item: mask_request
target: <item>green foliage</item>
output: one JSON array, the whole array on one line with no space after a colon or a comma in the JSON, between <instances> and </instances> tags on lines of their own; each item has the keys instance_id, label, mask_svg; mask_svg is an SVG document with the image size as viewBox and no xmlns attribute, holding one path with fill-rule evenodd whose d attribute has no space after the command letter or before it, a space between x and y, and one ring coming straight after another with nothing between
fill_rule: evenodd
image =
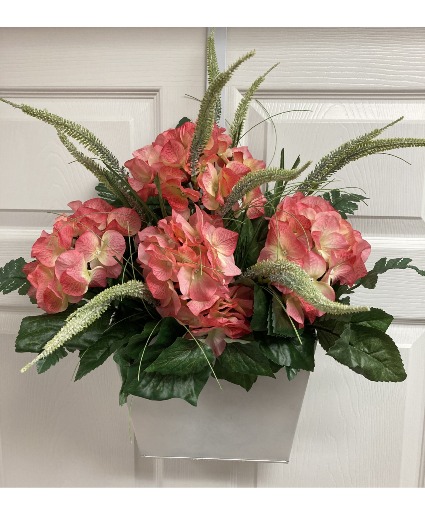
<instances>
[{"instance_id":1,"label":"green foliage","mask_svg":"<svg viewBox=\"0 0 425 515\"><path fill-rule=\"evenodd\" d=\"M280 302L279 295L275 293L269 306L269 311L267 315L267 331L268 335L274 335L290 337L294 336L295 333L294 328L289 317L284 309L282 300Z\"/></svg>"},{"instance_id":2,"label":"green foliage","mask_svg":"<svg viewBox=\"0 0 425 515\"><path fill-rule=\"evenodd\" d=\"M385 332L391 324L393 317L381 309L375 308L371 308L369 312L349 314L339 317L336 319L329 315L325 315L319 318L315 321L313 326L316 330L319 341L323 348L327 350L339 339L347 324L369 327Z\"/></svg>"},{"instance_id":3,"label":"green foliage","mask_svg":"<svg viewBox=\"0 0 425 515\"><path fill-rule=\"evenodd\" d=\"M410 264L412 260L409 258L394 258L390 259L384 258L380 258L375 264L372 270L369 271L364 277L360 279L356 282L355 287L362 286L368 289L374 289L377 283L379 275L384 273L390 270L401 269L411 269L415 271L420 275L425 276L425 271L418 268Z\"/></svg>"},{"instance_id":4,"label":"green foliage","mask_svg":"<svg viewBox=\"0 0 425 515\"><path fill-rule=\"evenodd\" d=\"M238 385L242 387L247 391L251 389L253 385L256 381L258 376L254 374L244 374L236 372L229 367L227 363L222 363L219 358L215 363L214 370L215 374L218 379L223 379L231 383Z\"/></svg>"},{"instance_id":5,"label":"green foliage","mask_svg":"<svg viewBox=\"0 0 425 515\"><path fill-rule=\"evenodd\" d=\"M269 308L271 300L270 299L270 295L268 295L260 285L254 283L254 309L253 315L251 321L251 327L252 331L261 332L266 332L268 329L268 324Z\"/></svg>"},{"instance_id":6,"label":"green foliage","mask_svg":"<svg viewBox=\"0 0 425 515\"><path fill-rule=\"evenodd\" d=\"M95 189L98 193L98 197L107 202L115 207L122 207L124 204L121 200L116 197L104 184L100 183L95 187Z\"/></svg>"},{"instance_id":7,"label":"green foliage","mask_svg":"<svg viewBox=\"0 0 425 515\"><path fill-rule=\"evenodd\" d=\"M315 336L313 332L304 331L299 337L291 337L291 338L279 336L271 337L263 337L262 342L260 347L265 356L271 361L279 365L295 369L301 369L310 371L314 371L314 364Z\"/></svg>"},{"instance_id":8,"label":"green foliage","mask_svg":"<svg viewBox=\"0 0 425 515\"><path fill-rule=\"evenodd\" d=\"M254 171L249 173L239 180L233 188L219 212L222 217L232 210L233 205L239 201L247 194L257 187L261 186L274 181L283 181L287 182L296 178L311 164L311 160L298 169L287 170L276 168L271 168Z\"/></svg>"},{"instance_id":9,"label":"green foliage","mask_svg":"<svg viewBox=\"0 0 425 515\"><path fill-rule=\"evenodd\" d=\"M307 302L321 311L335 315L341 315L354 312L368 311L369 307L355 306L350 306L327 299L315 285L308 274L298 265L285 259L282 259L277 261L265 260L254 265L244 272L244 276L254 280L266 281L269 283L277 283L285 286L292 290Z\"/></svg>"},{"instance_id":10,"label":"green foliage","mask_svg":"<svg viewBox=\"0 0 425 515\"><path fill-rule=\"evenodd\" d=\"M48 356L37 363L37 372L40 374L45 372L52 366L58 363L60 359L65 358L68 354L64 348L60 348Z\"/></svg>"},{"instance_id":11,"label":"green foliage","mask_svg":"<svg viewBox=\"0 0 425 515\"><path fill-rule=\"evenodd\" d=\"M174 349L171 353L174 365L178 364L176 368L172 366L168 369L181 373L164 374L159 372L148 372L147 369L158 360L157 365L164 370L167 366L167 354L160 359L162 354L172 347L177 335L170 342L173 325L170 319L164 319L159 323L149 322L140 334L130 339L129 343L118 350L114 355L114 359L119 365L123 382L120 394L120 404L125 403L129 394L153 400L163 400L173 398L181 398L193 405L197 405L197 400L200 393L211 373L211 369L204 357L203 366L195 367L199 372L183 374L182 368L178 365L187 366L178 357L182 358L182 354Z\"/></svg>"},{"instance_id":12,"label":"green foliage","mask_svg":"<svg viewBox=\"0 0 425 515\"><path fill-rule=\"evenodd\" d=\"M234 254L235 262L240 269L244 269L256 263L260 252L260 247L257 240L258 230L258 225L257 220L253 221L249 219L245 214L244 216L237 220L232 229L239 233L237 244ZM258 222L262 222L262 220L258 220Z\"/></svg>"},{"instance_id":13,"label":"green foliage","mask_svg":"<svg viewBox=\"0 0 425 515\"><path fill-rule=\"evenodd\" d=\"M299 371L300 370L290 367L285 367L286 372L288 380L290 381L294 379L298 373Z\"/></svg>"},{"instance_id":14,"label":"green foliage","mask_svg":"<svg viewBox=\"0 0 425 515\"><path fill-rule=\"evenodd\" d=\"M41 352L46 343L63 327L66 319L73 310L67 310L67 311L56 314L49 315L45 314L34 316L29 316L22 319L15 345L16 352Z\"/></svg>"},{"instance_id":15,"label":"green foliage","mask_svg":"<svg viewBox=\"0 0 425 515\"><path fill-rule=\"evenodd\" d=\"M160 401L175 398L180 398L186 401L193 406L197 405L198 398L211 373L210 368L205 368L199 373L185 376L171 375L165 375L158 373L150 373L142 372L139 379L137 373L137 367L133 366L129 370L126 382L123 386L121 399L125 398L129 395L133 395L152 400Z\"/></svg>"},{"instance_id":16,"label":"green foliage","mask_svg":"<svg viewBox=\"0 0 425 515\"><path fill-rule=\"evenodd\" d=\"M379 330L370 327L366 327L359 325L346 326L340 337L330 348L327 353L339 362L372 381L396 382L403 381L406 377L406 375L399 351L397 347L390 336Z\"/></svg>"},{"instance_id":17,"label":"green foliage","mask_svg":"<svg viewBox=\"0 0 425 515\"><path fill-rule=\"evenodd\" d=\"M258 343L256 342L242 343L234 341L228 344L225 350L217 359L220 366L229 371L232 371L238 374L258 376L259 375L273 377L275 377L270 367L268 360L262 352Z\"/></svg>"},{"instance_id":18,"label":"green foliage","mask_svg":"<svg viewBox=\"0 0 425 515\"><path fill-rule=\"evenodd\" d=\"M104 315L113 303L124 298L128 297L147 302L153 302L152 296L143 282L132 280L125 283L117 284L106 289L96 295L69 315L60 329L46 344L40 354L24 367L20 371L25 372L32 366L42 359L46 357L58 348L63 346L75 336L85 331Z\"/></svg>"},{"instance_id":19,"label":"green foliage","mask_svg":"<svg viewBox=\"0 0 425 515\"><path fill-rule=\"evenodd\" d=\"M217 75L208 88L202 100L199 111L195 131L190 150L190 166L192 173L196 173L197 164L199 157L208 141L211 135L215 120L217 103L223 88L230 79L236 69L244 62L253 56L255 52L249 52L239 59L225 71Z\"/></svg>"},{"instance_id":20,"label":"green foliage","mask_svg":"<svg viewBox=\"0 0 425 515\"><path fill-rule=\"evenodd\" d=\"M348 215L353 215L358 208L358 204L365 201L368 198L359 194L348 192L342 192L336 189L333 189L323 194L323 198L327 201L341 214L342 218L346 219Z\"/></svg>"},{"instance_id":21,"label":"green foliage","mask_svg":"<svg viewBox=\"0 0 425 515\"><path fill-rule=\"evenodd\" d=\"M209 35L207 39L206 49L207 59L207 69L208 85L211 85L218 76L220 72L216 53L215 44L214 30L211 30ZM221 112L221 100L219 96L216 101L215 114L215 120L217 124L220 120Z\"/></svg>"},{"instance_id":22,"label":"green foliage","mask_svg":"<svg viewBox=\"0 0 425 515\"><path fill-rule=\"evenodd\" d=\"M425 139L413 138L395 138L376 140L375 138L380 135L383 131L397 123L404 118L400 118L379 129L374 130L342 145L321 159L314 169L299 187L299 191L309 194L313 193L334 174L349 163L372 154L382 153L393 149L425 146Z\"/></svg>"},{"instance_id":23,"label":"green foliage","mask_svg":"<svg viewBox=\"0 0 425 515\"><path fill-rule=\"evenodd\" d=\"M59 130L56 132L61 142L74 158L75 160L81 164L88 170L102 183L103 183L108 190L120 196L125 200L120 191L115 189L114 185L112 184L109 176L111 175L109 171L98 164L93 158L86 156L83 152L79 151L75 145L70 141L66 134Z\"/></svg>"},{"instance_id":24,"label":"green foliage","mask_svg":"<svg viewBox=\"0 0 425 515\"><path fill-rule=\"evenodd\" d=\"M244 95L239 104L236 110L235 114L234 119L230 128L229 133L232 140L232 146L237 147L242 135L244 125L247 115L249 106L256 92L267 76L279 63L274 65L262 75L253 82Z\"/></svg>"},{"instance_id":25,"label":"green foliage","mask_svg":"<svg viewBox=\"0 0 425 515\"><path fill-rule=\"evenodd\" d=\"M368 379L374 381L389 381L394 382L403 381L406 376L400 354L394 342L385 332L391 324L393 317L380 309L373 308L367 313L359 313L339 318L337 321L326 315L315 321L314 327L317 331L318 340L327 353L339 362L347 366L355 372L364 376Z\"/></svg>"},{"instance_id":26,"label":"green foliage","mask_svg":"<svg viewBox=\"0 0 425 515\"><path fill-rule=\"evenodd\" d=\"M181 118L176 126L176 128L179 128L180 127L187 122L188 122L192 121L187 117L182 117L184 118Z\"/></svg>"},{"instance_id":27,"label":"green foliage","mask_svg":"<svg viewBox=\"0 0 425 515\"><path fill-rule=\"evenodd\" d=\"M78 368L74 380L78 380L105 362L107 358L129 341L140 329L139 322L134 320L133 321L125 319L111 324L108 316L103 316L101 322L88 328L87 333L91 334L91 338L94 343L88 345L85 350L80 351L80 359Z\"/></svg>"},{"instance_id":28,"label":"green foliage","mask_svg":"<svg viewBox=\"0 0 425 515\"><path fill-rule=\"evenodd\" d=\"M201 343L183 338L177 338L173 344L165 349L159 356L146 370L146 372L158 372L165 375L169 374L174 375L183 376L195 374L202 372L206 365L214 363L214 356L211 348Z\"/></svg>"},{"instance_id":29,"label":"green foliage","mask_svg":"<svg viewBox=\"0 0 425 515\"><path fill-rule=\"evenodd\" d=\"M7 294L17 290L20 295L27 294L30 285L23 270L23 266L27 263L21 256L20 258L12 260L5 264L4 267L0 268L0 292Z\"/></svg>"}]
</instances>

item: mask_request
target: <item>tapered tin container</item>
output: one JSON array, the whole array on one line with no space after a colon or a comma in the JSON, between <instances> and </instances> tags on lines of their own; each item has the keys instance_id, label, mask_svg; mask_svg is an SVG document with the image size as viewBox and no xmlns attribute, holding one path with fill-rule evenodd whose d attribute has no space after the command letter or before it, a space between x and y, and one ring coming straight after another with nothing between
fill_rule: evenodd
<instances>
[{"instance_id":1,"label":"tapered tin container","mask_svg":"<svg viewBox=\"0 0 425 515\"><path fill-rule=\"evenodd\" d=\"M285 372L281 370L275 379L260 377L248 393L240 387L222 380L222 391L214 379L210 379L200 395L197 408L180 399L172 399L164 401L153 401L131 396L131 416L141 455L148 457L280 462L288 462L300 412L310 373L302 371L291 381L287 380Z\"/></svg>"}]
</instances>

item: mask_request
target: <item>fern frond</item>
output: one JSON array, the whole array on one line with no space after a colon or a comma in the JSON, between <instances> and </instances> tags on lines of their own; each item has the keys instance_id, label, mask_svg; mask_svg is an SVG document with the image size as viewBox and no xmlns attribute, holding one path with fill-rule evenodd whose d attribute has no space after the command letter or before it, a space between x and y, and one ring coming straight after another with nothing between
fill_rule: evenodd
<instances>
[{"instance_id":1,"label":"fern frond","mask_svg":"<svg viewBox=\"0 0 425 515\"><path fill-rule=\"evenodd\" d=\"M76 146L71 142L65 134L60 131L56 131L61 142L74 158L77 161L81 164L88 170L102 183L125 204L127 203L125 198L121 191L113 186L108 177L111 172L105 168L101 167L95 160L87 156L82 152L78 150Z\"/></svg>"},{"instance_id":2,"label":"fern frond","mask_svg":"<svg viewBox=\"0 0 425 515\"><path fill-rule=\"evenodd\" d=\"M213 81L208 88L202 100L199 112L195 131L190 150L190 164L191 172L195 173L197 166L198 159L209 139L213 129L215 118L215 111L218 99L223 88L230 79L237 68L244 62L253 56L256 51L251 51L240 58L225 71L219 74Z\"/></svg>"},{"instance_id":3,"label":"fern frond","mask_svg":"<svg viewBox=\"0 0 425 515\"><path fill-rule=\"evenodd\" d=\"M100 140L90 131L81 125L51 113L46 110L38 109L25 104L17 104L0 98L1 101L19 109L26 114L53 126L57 130L71 137L80 143L88 150L98 157L109 167L114 170L118 171L120 166L118 160Z\"/></svg>"},{"instance_id":4,"label":"fern frond","mask_svg":"<svg viewBox=\"0 0 425 515\"><path fill-rule=\"evenodd\" d=\"M403 116L381 128L376 129L359 137L345 143L321 159L313 170L300 186L299 190L306 194L311 194L319 188L321 184L325 183L330 177L349 163L368 155L395 148L400 148L403 146L416 146L414 145L401 144L398 146L381 146L380 142L385 141L391 141L395 142L397 139L387 140L376 140L375 138L381 134L385 130L394 125L403 119Z\"/></svg>"},{"instance_id":5,"label":"fern frond","mask_svg":"<svg viewBox=\"0 0 425 515\"><path fill-rule=\"evenodd\" d=\"M260 86L264 81L266 77L279 63L277 63L268 70L254 81L244 95L237 107L233 121L229 131L229 134L232 140L232 145L233 147L237 146L241 137L243 129L244 124L247 116L249 105L256 92Z\"/></svg>"},{"instance_id":6,"label":"fern frond","mask_svg":"<svg viewBox=\"0 0 425 515\"><path fill-rule=\"evenodd\" d=\"M125 297L129 297L143 300L148 302L153 303L153 299L145 284L139 281L134 280L113 286L104 290L84 305L76 310L66 319L66 323L60 330L44 347L43 351L33 360L21 369L22 374L35 364L49 355L62 346L73 337L83 331L98 319L105 313L113 301Z\"/></svg>"},{"instance_id":7,"label":"fern frond","mask_svg":"<svg viewBox=\"0 0 425 515\"><path fill-rule=\"evenodd\" d=\"M343 315L349 313L354 313L367 311L371 308L364 306L352 306L332 301L325 297L316 286L314 280L298 265L286 259L275 261L268 260L257 263L248 269L244 274L246 278L265 280L271 283L278 283L287 287L294 291L297 295L320 311L334 315Z\"/></svg>"},{"instance_id":8,"label":"fern frond","mask_svg":"<svg viewBox=\"0 0 425 515\"><path fill-rule=\"evenodd\" d=\"M311 160L304 165L297 169L288 170L276 168L272 168L254 171L249 173L238 181L227 198L219 213L221 216L225 216L232 208L233 205L244 197L248 193L257 187L275 181L282 181L287 182L295 179L311 164Z\"/></svg>"},{"instance_id":9,"label":"fern frond","mask_svg":"<svg viewBox=\"0 0 425 515\"><path fill-rule=\"evenodd\" d=\"M207 39L207 46L206 50L207 54L207 66L208 86L216 79L220 72L216 53L214 31L212 29ZM218 97L215 110L215 120L217 124L220 120L221 114L221 101L220 97Z\"/></svg>"}]
</instances>

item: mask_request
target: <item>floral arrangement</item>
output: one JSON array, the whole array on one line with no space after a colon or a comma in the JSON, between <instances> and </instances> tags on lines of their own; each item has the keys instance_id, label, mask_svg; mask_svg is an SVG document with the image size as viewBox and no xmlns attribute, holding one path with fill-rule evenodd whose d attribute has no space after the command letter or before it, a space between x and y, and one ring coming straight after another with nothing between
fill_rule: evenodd
<instances>
[{"instance_id":1,"label":"floral arrangement","mask_svg":"<svg viewBox=\"0 0 425 515\"><path fill-rule=\"evenodd\" d=\"M213 34L207 41L208 87L195 122L184 117L175 128L159 134L153 143L138 149L122 168L114 155L88 129L46 111L1 100L53 126L70 154L99 180L97 199L69 202L71 212L58 216L50 233L44 230L31 249L32 262L16 258L0 269L0 291L25 293L45 314L23 318L16 342L16 352L36 352L38 356L22 369L23 373L35 363L40 374L71 352L80 352L76 381L103 363L111 354L121 370L120 404L131 395L157 400L179 397L194 405L207 380L226 380L250 390L259 375L273 377L283 367L290 381L301 370L313 371L316 341L331 357L372 381L403 381L406 376L398 348L386 332L393 318L380 309L350 305L351 296L358 287L375 288L379 275L389 270L410 268L425 276L408 258L380 259L368 272L365 263L372 249L347 219L367 197L328 187L334 174L349 162L394 148L425 146L425 139L378 139L382 132L397 121L346 143L323 158L302 181L297 179L312 163L300 164L300 159L286 169L283 150L280 168L269 168L240 143L250 101L270 70L254 82L242 99L228 131L216 124L220 116L220 92L237 68L254 54L248 53L223 72L218 70Z\"/></svg>"}]
</instances>

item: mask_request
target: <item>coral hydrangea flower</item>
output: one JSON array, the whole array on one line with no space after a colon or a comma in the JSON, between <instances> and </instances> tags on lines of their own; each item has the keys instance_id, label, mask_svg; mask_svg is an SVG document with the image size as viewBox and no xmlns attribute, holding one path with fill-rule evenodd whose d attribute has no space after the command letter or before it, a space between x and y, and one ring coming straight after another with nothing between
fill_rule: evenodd
<instances>
[{"instance_id":1,"label":"coral hydrangea flower","mask_svg":"<svg viewBox=\"0 0 425 515\"><path fill-rule=\"evenodd\" d=\"M69 303L79 302L90 287L106 287L108 278L118 278L123 267L121 263L126 247L124 236L133 236L140 230L141 222L139 215L131 208L115 208L104 200L96 198L85 202L75 201L68 204L74 212L69 215L61 215L56 220L51 234L44 231L34 244L31 255L36 260L25 265L24 271L31 285L29 295L36 300L39 307L50 314L66 310Z\"/></svg>"},{"instance_id":2,"label":"coral hydrangea flower","mask_svg":"<svg viewBox=\"0 0 425 515\"><path fill-rule=\"evenodd\" d=\"M196 212L187 219L174 211L171 216L159 221L157 226L144 229L138 234L139 242L138 259L142 266L148 287L152 294L159 302L158 310L161 316L172 316L200 334L209 333L209 329L214 329L208 340L215 352L219 353L226 335L236 335L240 336L249 332L248 318L252 313L252 288L230 286L231 281L242 272L234 263L234 254L238 237L237 233L224 228L222 220L217 217L213 217L196 207Z\"/></svg>"},{"instance_id":3,"label":"coral hydrangea flower","mask_svg":"<svg viewBox=\"0 0 425 515\"><path fill-rule=\"evenodd\" d=\"M296 263L307 272L324 295L331 300L335 300L335 293L332 287L334 283L351 285L367 273L365 263L370 253L370 246L352 226L322 197L306 196L299 192L294 195L286 197L278 206L275 214L270 220L266 243L259 256L259 260L278 260L284 258ZM288 314L302 326L306 315L310 322L323 313L308 304L287 288L275 285L284 295Z\"/></svg>"}]
</instances>

